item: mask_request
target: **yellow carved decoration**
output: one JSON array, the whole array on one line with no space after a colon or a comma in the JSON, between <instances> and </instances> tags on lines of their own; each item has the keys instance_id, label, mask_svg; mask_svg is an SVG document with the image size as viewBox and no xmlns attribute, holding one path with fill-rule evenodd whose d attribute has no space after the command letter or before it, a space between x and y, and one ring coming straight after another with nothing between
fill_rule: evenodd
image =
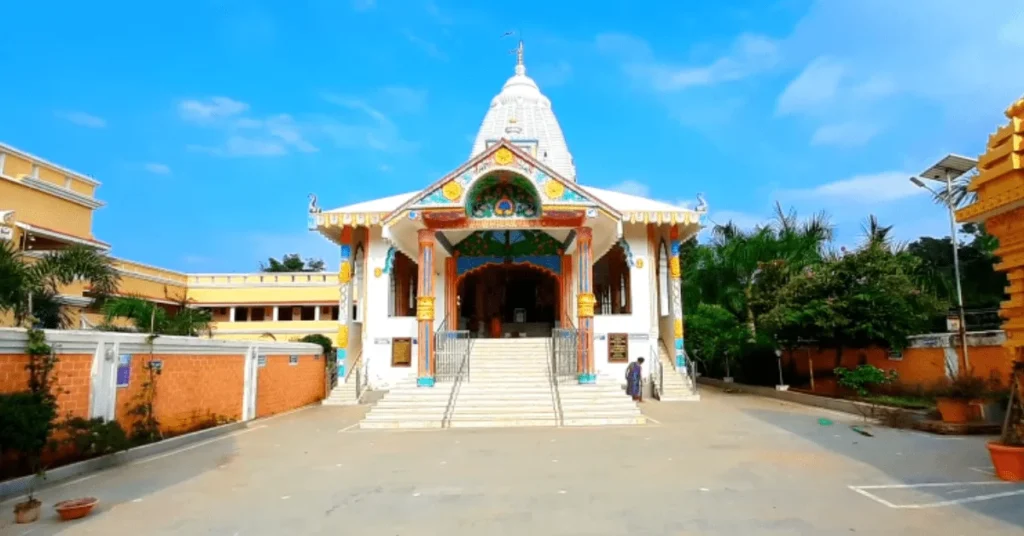
<instances>
[{"instance_id":1,"label":"yellow carved decoration","mask_svg":"<svg viewBox=\"0 0 1024 536\"><path fill-rule=\"evenodd\" d=\"M642 258L638 258L634 261L637 269L642 269L644 266L644 262Z\"/></svg>"},{"instance_id":2,"label":"yellow carved decoration","mask_svg":"<svg viewBox=\"0 0 1024 536\"><path fill-rule=\"evenodd\" d=\"M514 155L511 151L504 147L501 147L494 155L494 162L499 165L508 165L512 164L515 159Z\"/></svg>"},{"instance_id":3,"label":"yellow carved decoration","mask_svg":"<svg viewBox=\"0 0 1024 536\"><path fill-rule=\"evenodd\" d=\"M417 307L416 314L418 320L434 320L434 310L435 298L431 296L422 296L417 298Z\"/></svg>"},{"instance_id":4,"label":"yellow carved decoration","mask_svg":"<svg viewBox=\"0 0 1024 536\"><path fill-rule=\"evenodd\" d=\"M593 317L594 315L596 299L593 293L584 293L579 295L578 296L578 316L582 318L585 317Z\"/></svg>"},{"instance_id":5,"label":"yellow carved decoration","mask_svg":"<svg viewBox=\"0 0 1024 536\"><path fill-rule=\"evenodd\" d=\"M456 201L461 197L463 189L461 184L455 180L449 180L442 188L442 193L447 200Z\"/></svg>"},{"instance_id":6,"label":"yellow carved decoration","mask_svg":"<svg viewBox=\"0 0 1024 536\"><path fill-rule=\"evenodd\" d=\"M350 282L352 277L352 267L350 261L342 261L339 270L339 279L342 284L346 284Z\"/></svg>"},{"instance_id":7,"label":"yellow carved decoration","mask_svg":"<svg viewBox=\"0 0 1024 536\"><path fill-rule=\"evenodd\" d=\"M560 199L564 196L565 190L564 185L558 181L550 179L545 184L545 193L548 198L554 200Z\"/></svg>"},{"instance_id":8,"label":"yellow carved decoration","mask_svg":"<svg viewBox=\"0 0 1024 536\"><path fill-rule=\"evenodd\" d=\"M349 331L348 326L343 324L338 327L336 342L337 348L342 349L347 349L349 341Z\"/></svg>"},{"instance_id":9,"label":"yellow carved decoration","mask_svg":"<svg viewBox=\"0 0 1024 536\"><path fill-rule=\"evenodd\" d=\"M674 319L674 334L677 339L683 338L684 330L683 323L681 319Z\"/></svg>"},{"instance_id":10,"label":"yellow carved decoration","mask_svg":"<svg viewBox=\"0 0 1024 536\"><path fill-rule=\"evenodd\" d=\"M669 262L670 275L672 279L677 279L681 278L681 268L680 259L677 257L672 257Z\"/></svg>"},{"instance_id":11,"label":"yellow carved decoration","mask_svg":"<svg viewBox=\"0 0 1024 536\"><path fill-rule=\"evenodd\" d=\"M378 278L382 276L383 272L382 268L378 267L377 266L374 270L374 275L377 279Z\"/></svg>"}]
</instances>

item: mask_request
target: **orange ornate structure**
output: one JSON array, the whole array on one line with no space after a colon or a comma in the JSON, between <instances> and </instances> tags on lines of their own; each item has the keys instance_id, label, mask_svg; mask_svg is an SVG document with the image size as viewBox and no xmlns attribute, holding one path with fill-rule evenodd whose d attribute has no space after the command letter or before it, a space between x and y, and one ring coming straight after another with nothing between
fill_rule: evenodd
<instances>
[{"instance_id":1,"label":"orange ornate structure","mask_svg":"<svg viewBox=\"0 0 1024 536\"><path fill-rule=\"evenodd\" d=\"M1010 284L1007 289L1010 299L1002 304L1001 312L1006 321L1004 327L1007 336L1006 344L1016 356L1018 361L1023 360L1024 346L1024 97L1005 110L1010 123L999 128L989 138L986 153L979 158L978 167L979 173L969 186L969 190L977 193L977 201L957 211L957 221L984 223L987 231L998 239L1000 246L995 253L1002 259L995 269L1006 273Z\"/></svg>"}]
</instances>

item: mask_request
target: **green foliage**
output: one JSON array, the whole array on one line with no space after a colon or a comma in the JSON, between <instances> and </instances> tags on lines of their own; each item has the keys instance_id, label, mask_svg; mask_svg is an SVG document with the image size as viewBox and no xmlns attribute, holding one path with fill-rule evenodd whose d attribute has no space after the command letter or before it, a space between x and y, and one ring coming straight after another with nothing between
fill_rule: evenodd
<instances>
[{"instance_id":1,"label":"green foliage","mask_svg":"<svg viewBox=\"0 0 1024 536\"><path fill-rule=\"evenodd\" d=\"M56 405L46 396L27 391L0 395L0 452L13 451L18 453L32 466L46 446L52 429L52 423L56 416ZM37 470L33 465L32 470Z\"/></svg>"},{"instance_id":2,"label":"green foliage","mask_svg":"<svg viewBox=\"0 0 1024 536\"><path fill-rule=\"evenodd\" d=\"M116 318L124 318L130 320L137 331L168 335L197 336L211 332L212 315L209 310L190 307L189 302L180 302L176 313L169 313L164 307L137 296L117 297L105 300L102 307L106 323L99 328L104 330L115 331L122 330L109 323Z\"/></svg>"},{"instance_id":3,"label":"green foliage","mask_svg":"<svg viewBox=\"0 0 1024 536\"><path fill-rule=\"evenodd\" d=\"M326 359L333 354L333 343L331 339L321 334L309 334L297 340L300 342L312 343L320 345L323 349L325 359Z\"/></svg>"},{"instance_id":4,"label":"green foliage","mask_svg":"<svg viewBox=\"0 0 1024 536\"><path fill-rule=\"evenodd\" d=\"M998 381L988 380L969 374L961 374L952 379L944 378L936 382L931 391L932 396L939 398L946 398L962 400L973 400L985 398L999 389Z\"/></svg>"},{"instance_id":5,"label":"green foliage","mask_svg":"<svg viewBox=\"0 0 1024 536\"><path fill-rule=\"evenodd\" d=\"M64 307L57 299L60 287L82 279L89 282L91 295L100 298L115 292L120 279L109 257L95 249L83 246L72 246L62 250L49 252L37 259L29 259L10 242L0 243L0 313L11 312L17 324L22 325L31 317L35 317L37 323L46 328L68 327L70 318Z\"/></svg>"},{"instance_id":6,"label":"green foliage","mask_svg":"<svg viewBox=\"0 0 1024 536\"><path fill-rule=\"evenodd\" d=\"M958 251L965 309L993 309L999 307L1000 303L1005 300L1005 289L1008 285L1006 274L995 270L996 256L994 252L998 245L997 239L986 232L982 225L966 224L961 227L960 232L969 236L968 241L959 245ZM922 273L926 287L949 303L956 303L955 273L951 238L947 237L941 238L923 237L908 245L907 251L921 260Z\"/></svg>"},{"instance_id":7,"label":"green foliage","mask_svg":"<svg viewBox=\"0 0 1024 536\"><path fill-rule=\"evenodd\" d=\"M162 440L164 436L160 430L160 423L155 416L154 404L157 392L157 380L161 371L152 367L152 356L145 366L146 377L138 393L133 399L133 404L127 413L135 419L132 424L131 441L136 444L144 444Z\"/></svg>"},{"instance_id":8,"label":"green foliage","mask_svg":"<svg viewBox=\"0 0 1024 536\"><path fill-rule=\"evenodd\" d=\"M750 339L750 334L745 325L741 324L734 315L720 305L700 304L696 309L686 315L686 334L685 343L688 354L697 357L711 374L720 375L726 370L725 361L728 355L732 364L741 355L745 344Z\"/></svg>"},{"instance_id":9,"label":"green foliage","mask_svg":"<svg viewBox=\"0 0 1024 536\"><path fill-rule=\"evenodd\" d=\"M125 450L130 447L131 443L121 425L116 421L105 422L103 418L86 419L79 417L74 417L68 419L58 427L67 433L65 443L73 446L79 455L90 458Z\"/></svg>"},{"instance_id":10,"label":"green foliage","mask_svg":"<svg viewBox=\"0 0 1024 536\"><path fill-rule=\"evenodd\" d=\"M866 397L871 387L888 384L896 381L897 376L894 370L887 373L872 365L861 365L854 369L848 369L841 367L833 369L839 385L854 390L861 397Z\"/></svg>"},{"instance_id":11,"label":"green foliage","mask_svg":"<svg viewBox=\"0 0 1024 536\"><path fill-rule=\"evenodd\" d=\"M267 264L261 264L261 271L266 272L321 272L325 271L325 264L323 260L319 259L310 258L303 261L299 254L286 254L279 260L270 257Z\"/></svg>"}]
</instances>

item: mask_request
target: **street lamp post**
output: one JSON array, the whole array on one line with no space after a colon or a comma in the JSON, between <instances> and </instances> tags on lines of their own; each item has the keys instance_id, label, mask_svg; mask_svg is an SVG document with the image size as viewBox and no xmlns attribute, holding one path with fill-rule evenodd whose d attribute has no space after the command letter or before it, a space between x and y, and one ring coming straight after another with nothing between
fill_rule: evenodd
<instances>
[{"instance_id":1,"label":"street lamp post","mask_svg":"<svg viewBox=\"0 0 1024 536\"><path fill-rule=\"evenodd\" d=\"M920 178L945 182L946 193L945 202L949 215L951 239L953 251L954 269L956 287L959 322L958 332L961 343L964 366L963 372L969 371L970 366L966 333L966 322L963 298L958 248L959 243L956 231L955 207L952 196L952 181L961 176L977 166L977 160L953 154L949 154L929 168L918 177L911 177L910 181L917 186L925 189L932 193L937 199L941 199L940 195L933 189L924 183Z\"/></svg>"}]
</instances>

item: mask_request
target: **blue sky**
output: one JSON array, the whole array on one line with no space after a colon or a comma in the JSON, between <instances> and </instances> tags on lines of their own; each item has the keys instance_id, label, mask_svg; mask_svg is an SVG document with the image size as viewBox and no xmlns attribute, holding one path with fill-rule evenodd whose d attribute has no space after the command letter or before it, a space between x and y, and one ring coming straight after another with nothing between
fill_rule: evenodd
<instances>
[{"instance_id":1,"label":"blue sky","mask_svg":"<svg viewBox=\"0 0 1024 536\"><path fill-rule=\"evenodd\" d=\"M0 89L0 140L91 175L104 183L97 194L108 204L96 213L94 233L114 245L114 255L184 271L249 271L268 256L296 252L337 263L333 247L305 230L306 194L315 192L326 209L424 187L464 161L489 102L513 71L512 41L498 37L507 30L520 30L525 38L527 71L551 99L576 162L580 182L684 204L703 191L711 207L710 220L752 225L770 216L775 200L804 214L826 210L838 228L837 244L857 244L862 221L873 212L902 239L946 234L946 213L906 180L949 151L977 157L1010 102L1024 93L1024 10L1018 0L980 0L965 10L962 0L769 0L586 3L523 0L512 4L441 0L316 0L288 2L213 0L180 0L176 2L17 2L3 10L10 21L0 38L0 63L8 77Z\"/></svg>"}]
</instances>

